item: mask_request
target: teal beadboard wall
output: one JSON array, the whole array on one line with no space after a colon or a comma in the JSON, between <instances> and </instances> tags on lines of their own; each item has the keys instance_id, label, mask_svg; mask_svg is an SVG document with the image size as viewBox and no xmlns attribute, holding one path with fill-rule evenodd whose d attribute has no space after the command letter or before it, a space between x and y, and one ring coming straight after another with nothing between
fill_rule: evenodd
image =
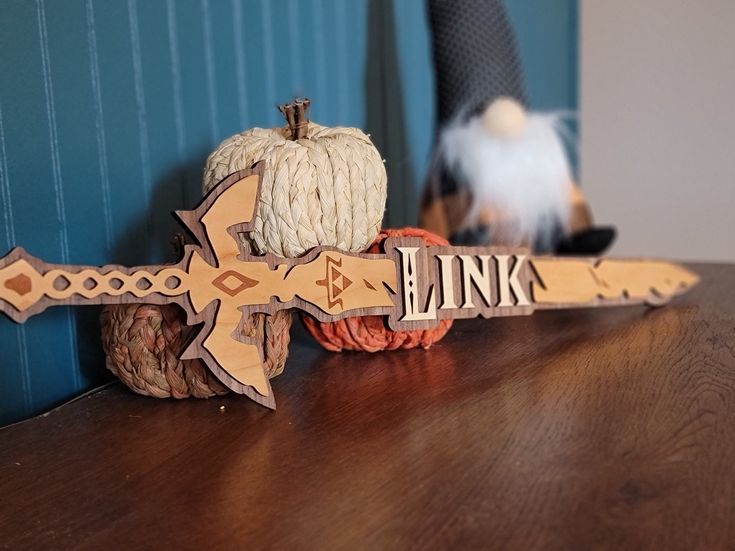
<instances>
[{"instance_id":1,"label":"teal beadboard wall","mask_svg":"<svg viewBox=\"0 0 735 551\"><path fill-rule=\"evenodd\" d=\"M396 226L414 221L415 201L433 136L433 81L423 0L2 0L0 7L0 250L22 244L29 252L48 261L92 264L170 261L168 239L174 227L168 212L193 205L199 196L201 172L206 155L224 138L247 127L281 125L274 105L300 94L313 99L312 119L326 125L354 125L370 131L387 160L391 189L386 225ZM98 307L52 309L20 326L0 318L0 425L35 414L107 379L99 340ZM576 108L576 0L507 0L507 6L518 35L532 105L541 108Z\"/></svg>"}]
</instances>

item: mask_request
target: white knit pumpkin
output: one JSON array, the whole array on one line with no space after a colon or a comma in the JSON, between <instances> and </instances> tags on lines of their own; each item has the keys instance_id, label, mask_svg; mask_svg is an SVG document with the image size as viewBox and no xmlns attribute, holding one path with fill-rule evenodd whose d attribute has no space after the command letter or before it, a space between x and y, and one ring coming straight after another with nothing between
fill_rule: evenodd
<instances>
[{"instance_id":1,"label":"white knit pumpkin","mask_svg":"<svg viewBox=\"0 0 735 551\"><path fill-rule=\"evenodd\" d=\"M305 137L294 140L295 130L291 127L267 129L254 128L228 138L208 157L204 178L205 192L232 172L250 167L258 161L265 160L265 167L254 231L249 237L255 251L261 254L270 252L282 257L297 257L315 246L330 245L349 251L364 251L380 231L387 195L387 178L382 158L366 134L359 129L342 127L324 127L304 120L300 133Z\"/></svg>"}]
</instances>

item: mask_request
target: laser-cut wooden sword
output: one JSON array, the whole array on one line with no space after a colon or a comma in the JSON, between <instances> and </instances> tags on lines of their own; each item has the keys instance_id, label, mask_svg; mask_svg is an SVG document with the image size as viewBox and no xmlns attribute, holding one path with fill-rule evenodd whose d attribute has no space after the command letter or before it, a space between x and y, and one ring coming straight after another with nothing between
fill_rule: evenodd
<instances>
[{"instance_id":1,"label":"laser-cut wooden sword","mask_svg":"<svg viewBox=\"0 0 735 551\"><path fill-rule=\"evenodd\" d=\"M432 326L442 319L532 314L535 309L582 307L645 303L658 306L695 285L699 278L683 266L663 261L580 258L530 257L528 251L520 248L425 246L416 238L393 238L386 241L384 254L358 254L342 252L333 247L317 247L299 259L284 259L273 255L257 256L244 249L238 235L253 230L264 163L259 163L251 169L233 173L213 188L193 211L176 211L177 217L198 243L186 245L181 259L177 264L130 267L112 265L97 267L46 264L17 247L0 260L0 311L19 323L53 305L111 304L142 302L161 304L175 302L186 311L188 325L204 324L182 355L182 359L200 358L227 387L271 408L275 408L272 389L264 370L262 343L244 335L240 326L247 316L259 312L271 314L280 309L302 308L324 322L359 315L387 315L390 327L397 330Z\"/></svg>"}]
</instances>

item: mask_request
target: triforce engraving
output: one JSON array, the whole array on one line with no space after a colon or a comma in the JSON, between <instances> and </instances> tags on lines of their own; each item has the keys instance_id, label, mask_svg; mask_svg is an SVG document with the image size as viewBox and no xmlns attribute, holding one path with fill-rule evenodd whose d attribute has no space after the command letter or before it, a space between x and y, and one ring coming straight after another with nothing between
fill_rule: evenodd
<instances>
[{"instance_id":1,"label":"triforce engraving","mask_svg":"<svg viewBox=\"0 0 735 551\"><path fill-rule=\"evenodd\" d=\"M327 297L329 308L337 306L342 309L343 303L342 299L338 298L340 294L348 288L353 282L338 269L342 267L342 261L326 255L326 274L324 278L316 281L317 285L325 287L328 293ZM369 283L365 279L365 284L369 289L376 290Z\"/></svg>"}]
</instances>

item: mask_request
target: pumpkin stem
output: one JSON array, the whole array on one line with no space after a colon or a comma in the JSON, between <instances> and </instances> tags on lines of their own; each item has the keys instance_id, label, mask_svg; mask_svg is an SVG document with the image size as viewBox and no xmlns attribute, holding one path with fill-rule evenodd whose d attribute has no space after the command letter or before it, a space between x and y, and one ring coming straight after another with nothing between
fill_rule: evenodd
<instances>
[{"instance_id":1,"label":"pumpkin stem","mask_svg":"<svg viewBox=\"0 0 735 551\"><path fill-rule=\"evenodd\" d=\"M278 106L279 109L286 119L291 133L291 139L295 141L306 137L309 122L308 115L308 110L310 106L310 100L305 98L301 99L297 98L290 103Z\"/></svg>"}]
</instances>

